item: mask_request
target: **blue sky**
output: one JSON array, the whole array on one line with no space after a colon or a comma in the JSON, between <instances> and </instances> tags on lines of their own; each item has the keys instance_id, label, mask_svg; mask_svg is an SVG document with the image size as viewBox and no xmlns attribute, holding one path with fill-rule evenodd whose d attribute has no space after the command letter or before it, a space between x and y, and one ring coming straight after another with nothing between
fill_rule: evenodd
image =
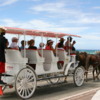
<instances>
[{"instance_id":1,"label":"blue sky","mask_svg":"<svg viewBox=\"0 0 100 100\"><path fill-rule=\"evenodd\" d=\"M15 27L30 29L34 29L47 31L60 32L75 34L79 35L83 38L74 38L76 41L75 47L78 49L100 49L100 0L0 0L0 26L4 26ZM12 36L11 37L7 36L10 40ZM37 46L37 41L36 44Z\"/></svg>"}]
</instances>

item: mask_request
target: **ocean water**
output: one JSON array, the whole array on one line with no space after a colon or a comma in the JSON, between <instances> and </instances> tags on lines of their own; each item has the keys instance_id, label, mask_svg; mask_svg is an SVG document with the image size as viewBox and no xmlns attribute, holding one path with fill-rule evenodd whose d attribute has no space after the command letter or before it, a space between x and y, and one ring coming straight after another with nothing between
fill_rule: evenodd
<instances>
[{"instance_id":1,"label":"ocean water","mask_svg":"<svg viewBox=\"0 0 100 100\"><path fill-rule=\"evenodd\" d=\"M80 50L76 50L80 52L85 52L89 54L96 54L96 52L100 51L100 50L91 50L79 49Z\"/></svg>"}]
</instances>

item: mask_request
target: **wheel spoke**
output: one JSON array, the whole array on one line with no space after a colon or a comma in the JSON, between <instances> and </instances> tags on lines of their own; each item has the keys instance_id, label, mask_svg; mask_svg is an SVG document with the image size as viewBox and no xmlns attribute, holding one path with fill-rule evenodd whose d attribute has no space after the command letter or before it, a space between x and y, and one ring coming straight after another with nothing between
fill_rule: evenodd
<instances>
[{"instance_id":1,"label":"wheel spoke","mask_svg":"<svg viewBox=\"0 0 100 100\"><path fill-rule=\"evenodd\" d=\"M28 82L33 81L34 81L34 76L30 76L27 80Z\"/></svg>"},{"instance_id":2,"label":"wheel spoke","mask_svg":"<svg viewBox=\"0 0 100 100\"><path fill-rule=\"evenodd\" d=\"M35 88L32 86L34 86L33 82L28 82L27 85L28 83L28 88Z\"/></svg>"},{"instance_id":3,"label":"wheel spoke","mask_svg":"<svg viewBox=\"0 0 100 100\"><path fill-rule=\"evenodd\" d=\"M24 87L22 86L20 86L17 88L19 90Z\"/></svg>"},{"instance_id":4,"label":"wheel spoke","mask_svg":"<svg viewBox=\"0 0 100 100\"><path fill-rule=\"evenodd\" d=\"M18 89L19 94L21 94L23 90L21 87L19 91Z\"/></svg>"},{"instance_id":5,"label":"wheel spoke","mask_svg":"<svg viewBox=\"0 0 100 100\"><path fill-rule=\"evenodd\" d=\"M25 89L23 89L22 94L23 97L25 93Z\"/></svg>"},{"instance_id":6,"label":"wheel spoke","mask_svg":"<svg viewBox=\"0 0 100 100\"><path fill-rule=\"evenodd\" d=\"M27 90L27 95L31 94L30 93L29 89L27 87L26 92Z\"/></svg>"}]
</instances>

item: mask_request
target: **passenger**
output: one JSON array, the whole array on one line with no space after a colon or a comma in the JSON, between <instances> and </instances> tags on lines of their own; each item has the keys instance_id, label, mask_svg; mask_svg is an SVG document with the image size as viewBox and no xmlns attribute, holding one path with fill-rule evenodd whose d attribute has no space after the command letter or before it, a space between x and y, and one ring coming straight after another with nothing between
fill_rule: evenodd
<instances>
[{"instance_id":1,"label":"passenger","mask_svg":"<svg viewBox=\"0 0 100 100\"><path fill-rule=\"evenodd\" d=\"M53 42L55 41L49 40L48 39L45 49L48 50L52 50L54 54L55 57L56 55L56 54L55 50L52 45L53 45Z\"/></svg>"},{"instance_id":2,"label":"passenger","mask_svg":"<svg viewBox=\"0 0 100 100\"><path fill-rule=\"evenodd\" d=\"M64 38L60 38L60 40L58 41L60 41L56 46L57 49L64 49L64 43L65 39Z\"/></svg>"},{"instance_id":3,"label":"passenger","mask_svg":"<svg viewBox=\"0 0 100 100\"><path fill-rule=\"evenodd\" d=\"M76 43L76 41L73 41L72 46L72 51L76 51L75 47L74 46Z\"/></svg>"},{"instance_id":4,"label":"passenger","mask_svg":"<svg viewBox=\"0 0 100 100\"><path fill-rule=\"evenodd\" d=\"M25 49L26 43L26 41L22 40L21 43L21 48L20 46L21 51L23 49Z\"/></svg>"},{"instance_id":5,"label":"passenger","mask_svg":"<svg viewBox=\"0 0 100 100\"><path fill-rule=\"evenodd\" d=\"M42 42L39 44L39 49L44 49L45 44Z\"/></svg>"},{"instance_id":6,"label":"passenger","mask_svg":"<svg viewBox=\"0 0 100 100\"><path fill-rule=\"evenodd\" d=\"M35 42L32 38L29 42L28 40L28 45L29 45L28 49L38 49L36 48L38 47L34 46Z\"/></svg>"},{"instance_id":7,"label":"passenger","mask_svg":"<svg viewBox=\"0 0 100 100\"><path fill-rule=\"evenodd\" d=\"M6 48L7 44L7 40L4 36L6 33L6 29L2 27L0 29L0 84L7 84L1 80L2 73L5 73L5 61L6 63L5 58L5 50L7 47Z\"/></svg>"},{"instance_id":8,"label":"passenger","mask_svg":"<svg viewBox=\"0 0 100 100\"><path fill-rule=\"evenodd\" d=\"M47 43L45 49L48 50L54 50L52 44L53 46L53 41L51 40L47 40Z\"/></svg>"},{"instance_id":9,"label":"passenger","mask_svg":"<svg viewBox=\"0 0 100 100\"><path fill-rule=\"evenodd\" d=\"M75 45L76 41L73 41L73 43L71 43L72 41L72 37L69 36L67 39L66 43L65 44L65 48L64 46L65 50L69 53L70 51L72 54L72 51L75 51L74 43Z\"/></svg>"},{"instance_id":10,"label":"passenger","mask_svg":"<svg viewBox=\"0 0 100 100\"><path fill-rule=\"evenodd\" d=\"M72 48L71 46L73 45L71 45L72 37L68 37L66 42L65 43L65 49L68 53L68 50Z\"/></svg>"},{"instance_id":11,"label":"passenger","mask_svg":"<svg viewBox=\"0 0 100 100\"><path fill-rule=\"evenodd\" d=\"M18 38L14 37L12 39L12 44L11 42L10 48L17 49L19 49L18 44L17 46L18 40Z\"/></svg>"}]
</instances>

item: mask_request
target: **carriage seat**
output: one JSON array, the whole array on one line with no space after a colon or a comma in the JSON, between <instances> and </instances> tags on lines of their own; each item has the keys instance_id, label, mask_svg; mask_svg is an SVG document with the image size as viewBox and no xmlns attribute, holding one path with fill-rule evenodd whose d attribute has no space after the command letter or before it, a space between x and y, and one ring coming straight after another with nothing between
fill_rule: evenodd
<instances>
[{"instance_id":1,"label":"carriage seat","mask_svg":"<svg viewBox=\"0 0 100 100\"><path fill-rule=\"evenodd\" d=\"M69 58L65 50L59 49L57 49L57 56L59 57L59 61L64 61L69 60Z\"/></svg>"},{"instance_id":2,"label":"carriage seat","mask_svg":"<svg viewBox=\"0 0 100 100\"><path fill-rule=\"evenodd\" d=\"M53 51L51 50L45 50L44 48L43 52L43 56L45 59L45 63L57 62L58 61L58 57L55 57ZM39 51L42 56L42 50L39 50Z\"/></svg>"},{"instance_id":3,"label":"carriage seat","mask_svg":"<svg viewBox=\"0 0 100 100\"><path fill-rule=\"evenodd\" d=\"M44 62L44 58L42 57L41 56L38 52L38 50L32 49L26 49L26 57L28 58L29 62L29 64L35 64L40 62ZM24 50L21 51L21 52L23 56Z\"/></svg>"},{"instance_id":4,"label":"carriage seat","mask_svg":"<svg viewBox=\"0 0 100 100\"><path fill-rule=\"evenodd\" d=\"M5 52L6 59L6 63L27 63L28 61L28 59L27 58L23 58L20 51L16 49L7 49L5 50L6 54Z\"/></svg>"}]
</instances>

